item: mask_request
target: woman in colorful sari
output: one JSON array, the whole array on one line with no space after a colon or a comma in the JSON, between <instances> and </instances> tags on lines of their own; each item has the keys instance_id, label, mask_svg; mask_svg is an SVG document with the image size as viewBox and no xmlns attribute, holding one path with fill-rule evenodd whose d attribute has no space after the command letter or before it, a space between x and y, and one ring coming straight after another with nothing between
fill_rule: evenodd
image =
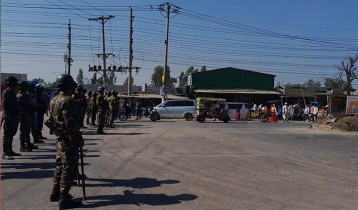
<instances>
[{"instance_id":1,"label":"woman in colorful sari","mask_svg":"<svg viewBox=\"0 0 358 210\"><path fill-rule=\"evenodd\" d=\"M272 104L270 109L272 117L270 117L270 122L274 122L277 123L277 110L275 106L275 104Z\"/></svg>"},{"instance_id":2,"label":"woman in colorful sari","mask_svg":"<svg viewBox=\"0 0 358 210\"><path fill-rule=\"evenodd\" d=\"M241 121L240 114L240 106L237 106L236 115L235 120L237 121Z\"/></svg>"}]
</instances>

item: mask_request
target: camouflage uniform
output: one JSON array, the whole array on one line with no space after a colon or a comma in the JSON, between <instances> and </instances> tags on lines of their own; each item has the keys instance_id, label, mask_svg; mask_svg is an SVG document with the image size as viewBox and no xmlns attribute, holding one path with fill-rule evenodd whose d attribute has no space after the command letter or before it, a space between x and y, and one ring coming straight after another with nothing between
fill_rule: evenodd
<instances>
[{"instance_id":1,"label":"camouflage uniform","mask_svg":"<svg viewBox=\"0 0 358 210\"><path fill-rule=\"evenodd\" d=\"M75 103L75 109L77 110L78 116L78 120L81 127L84 127L83 120L84 122L84 114L87 108L87 104L85 96L81 93L83 92L77 92L71 97L74 99Z\"/></svg>"},{"instance_id":2,"label":"camouflage uniform","mask_svg":"<svg viewBox=\"0 0 358 210\"><path fill-rule=\"evenodd\" d=\"M91 97L91 96L87 94L86 97L87 106L86 113L86 120L87 124L90 124L89 118L90 119L92 114L92 110Z\"/></svg>"},{"instance_id":3,"label":"camouflage uniform","mask_svg":"<svg viewBox=\"0 0 358 210\"><path fill-rule=\"evenodd\" d=\"M117 116L117 114L119 110L119 102L120 104L119 98L115 95L111 96L113 97L113 101L112 112L111 121L110 123L111 125L115 123L114 122Z\"/></svg>"},{"instance_id":4,"label":"camouflage uniform","mask_svg":"<svg viewBox=\"0 0 358 210\"><path fill-rule=\"evenodd\" d=\"M98 107L97 106L97 94L94 93L91 98L90 100L91 108L91 124L94 125L95 125L96 120L97 116Z\"/></svg>"},{"instance_id":5,"label":"camouflage uniform","mask_svg":"<svg viewBox=\"0 0 358 210\"><path fill-rule=\"evenodd\" d=\"M112 117L114 109L114 97L113 95L107 98L108 106L107 116L107 120L106 122L108 127L112 127L111 124L112 126L111 120L112 122Z\"/></svg>"},{"instance_id":6,"label":"camouflage uniform","mask_svg":"<svg viewBox=\"0 0 358 210\"><path fill-rule=\"evenodd\" d=\"M31 127L34 120L34 113L36 110L37 106L33 101L31 97L28 93L25 93L20 91L17 95L17 99L20 112L20 135L21 151L31 151L30 132Z\"/></svg>"},{"instance_id":7,"label":"camouflage uniform","mask_svg":"<svg viewBox=\"0 0 358 210\"><path fill-rule=\"evenodd\" d=\"M80 134L80 128L78 112L76 108L76 102L70 97L61 93L54 98L53 98L50 104L50 118L54 123L57 128L63 132L63 136L61 138L57 136L57 143L56 168L54 176L54 185L60 185L61 191L69 191L72 185L73 180L75 180L77 176L78 166L78 151L79 145L83 143L82 138Z\"/></svg>"},{"instance_id":8,"label":"camouflage uniform","mask_svg":"<svg viewBox=\"0 0 358 210\"><path fill-rule=\"evenodd\" d=\"M96 103L98 108L98 132L103 132L103 130L105 123L106 117L107 105L108 107L107 102L104 97L103 94L99 93L97 97Z\"/></svg>"},{"instance_id":9,"label":"camouflage uniform","mask_svg":"<svg viewBox=\"0 0 358 210\"><path fill-rule=\"evenodd\" d=\"M19 120L19 110L17 102L16 94L14 90L8 88L8 89L4 90L2 94L2 110L1 123L3 126L3 135L2 139L3 147L3 153L10 154L12 150L12 146L13 138L16 134L18 128Z\"/></svg>"}]
</instances>

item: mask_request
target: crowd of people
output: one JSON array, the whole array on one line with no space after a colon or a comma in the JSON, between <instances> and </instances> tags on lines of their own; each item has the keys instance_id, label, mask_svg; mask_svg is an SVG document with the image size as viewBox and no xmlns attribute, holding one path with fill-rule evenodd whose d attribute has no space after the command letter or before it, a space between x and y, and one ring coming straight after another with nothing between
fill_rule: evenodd
<instances>
[{"instance_id":1,"label":"crowd of people","mask_svg":"<svg viewBox=\"0 0 358 210\"><path fill-rule=\"evenodd\" d=\"M54 181L53 188L50 197L51 202L59 202L60 209L76 208L82 206L81 201L74 201L72 196L69 193L74 180L78 177L83 175L79 174L78 170L79 148L83 146L84 142L80 129L85 127L84 122L91 126L98 126L97 131L98 134L104 134L104 127L114 128L114 121L120 108L120 100L115 91L106 91L103 87L99 87L96 92L87 91L80 85L76 84L71 75L63 74L58 76L56 81L58 89L51 93L51 97L44 93L44 87L40 84L35 85L30 84L26 81L18 81L17 77L11 76L7 77L5 82L7 87L2 94L2 108L1 123L3 127L3 136L2 140L3 148L2 160L13 160L15 156L22 156L13 150L13 140L20 126L20 152L29 152L39 147L36 144L44 143L45 138L42 133L44 122L44 115L48 115L49 121L53 126L54 130L50 131L50 134L56 133L56 144L57 148L56 159L56 167L53 179ZM137 112L141 109L141 103L137 101L136 106ZM130 102L125 102L126 110L130 108ZM33 141L32 143L30 137L32 133ZM141 116L137 115L137 119Z\"/></svg>"},{"instance_id":2,"label":"crowd of people","mask_svg":"<svg viewBox=\"0 0 358 210\"><path fill-rule=\"evenodd\" d=\"M261 120L265 120L265 116L269 116L267 119L268 122L272 122L276 123L282 120L284 124L294 120L299 120L311 122L317 122L318 119L323 119L327 117L328 113L328 106L323 106L320 110L317 104L307 104L303 110L298 104L292 104L288 105L286 101L283 106L272 104L268 107L261 104L257 107L257 105L252 101L252 108L247 111L245 117L250 116L251 118L260 117ZM238 107L236 115L236 121L240 121L240 113L241 109Z\"/></svg>"}]
</instances>

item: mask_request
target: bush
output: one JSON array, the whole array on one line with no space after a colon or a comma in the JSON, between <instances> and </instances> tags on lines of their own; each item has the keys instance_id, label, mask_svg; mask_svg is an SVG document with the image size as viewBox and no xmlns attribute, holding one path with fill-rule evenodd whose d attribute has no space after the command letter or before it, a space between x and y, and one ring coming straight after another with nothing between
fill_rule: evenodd
<instances>
[{"instance_id":1,"label":"bush","mask_svg":"<svg viewBox=\"0 0 358 210\"><path fill-rule=\"evenodd\" d=\"M333 126L338 128L344 131L358 131L358 116L347 116L342 118L341 118L338 120L337 118L337 123L333 123Z\"/></svg>"}]
</instances>

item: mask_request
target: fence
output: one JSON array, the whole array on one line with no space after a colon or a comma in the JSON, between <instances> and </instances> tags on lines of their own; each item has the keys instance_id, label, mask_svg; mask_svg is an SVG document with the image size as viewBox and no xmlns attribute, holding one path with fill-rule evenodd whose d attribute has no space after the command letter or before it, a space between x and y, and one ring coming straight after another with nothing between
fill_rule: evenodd
<instances>
[{"instance_id":1,"label":"fence","mask_svg":"<svg viewBox=\"0 0 358 210\"><path fill-rule=\"evenodd\" d=\"M329 99L329 112L332 113L346 113L347 103L347 96L331 96Z\"/></svg>"}]
</instances>

